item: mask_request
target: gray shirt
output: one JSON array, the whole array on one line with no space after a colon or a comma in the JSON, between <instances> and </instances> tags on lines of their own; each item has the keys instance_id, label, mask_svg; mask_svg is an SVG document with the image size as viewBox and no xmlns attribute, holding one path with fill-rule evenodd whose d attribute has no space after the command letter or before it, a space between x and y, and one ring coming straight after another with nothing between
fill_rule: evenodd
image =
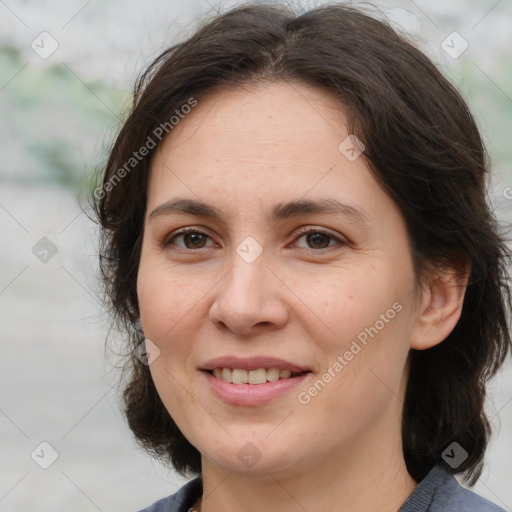
<instances>
[{"instance_id":1,"label":"gray shirt","mask_svg":"<svg viewBox=\"0 0 512 512\"><path fill-rule=\"evenodd\" d=\"M452 474L442 466L438 465L433 468L410 495L397 512L506 512L505 510L461 486ZM200 475L185 484L174 494L158 501L149 507L139 512L188 512L202 493L202 479Z\"/></svg>"}]
</instances>

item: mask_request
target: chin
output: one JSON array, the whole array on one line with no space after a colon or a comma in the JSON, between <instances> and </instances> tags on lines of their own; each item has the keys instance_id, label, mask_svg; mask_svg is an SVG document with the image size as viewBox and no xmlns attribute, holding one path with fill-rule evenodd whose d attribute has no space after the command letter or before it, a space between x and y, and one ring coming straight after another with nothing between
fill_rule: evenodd
<instances>
[{"instance_id":1,"label":"chin","mask_svg":"<svg viewBox=\"0 0 512 512\"><path fill-rule=\"evenodd\" d=\"M211 448L200 450L203 455L203 466L205 459L226 471L247 476L260 480L268 480L270 476L279 473L287 473L291 470L297 470L300 460L290 455L299 450L276 445L266 438L268 431L259 438L253 436L251 440L244 441L230 442L229 446L218 443L214 444L217 450L212 452Z\"/></svg>"}]
</instances>

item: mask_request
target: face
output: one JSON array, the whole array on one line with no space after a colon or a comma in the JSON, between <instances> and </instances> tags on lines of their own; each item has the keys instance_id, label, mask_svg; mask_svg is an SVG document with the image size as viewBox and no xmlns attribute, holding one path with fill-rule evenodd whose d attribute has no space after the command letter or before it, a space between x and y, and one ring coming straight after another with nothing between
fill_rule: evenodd
<instances>
[{"instance_id":1,"label":"face","mask_svg":"<svg viewBox=\"0 0 512 512\"><path fill-rule=\"evenodd\" d=\"M160 351L149 368L163 403L182 432L209 463L233 472L285 474L360 456L362 450L377 453L382 439L397 439L406 375L406 362L416 318L414 297L415 279L405 223L399 209L377 183L348 135L343 107L323 91L297 84L276 83L252 88L223 90L202 100L173 130L153 159L148 194L148 204L137 286L143 333Z\"/></svg>"}]
</instances>

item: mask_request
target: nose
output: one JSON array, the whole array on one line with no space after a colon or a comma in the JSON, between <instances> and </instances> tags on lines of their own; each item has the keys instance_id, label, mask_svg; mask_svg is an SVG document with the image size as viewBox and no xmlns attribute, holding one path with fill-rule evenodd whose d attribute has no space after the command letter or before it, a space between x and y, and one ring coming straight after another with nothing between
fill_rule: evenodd
<instances>
[{"instance_id":1,"label":"nose","mask_svg":"<svg viewBox=\"0 0 512 512\"><path fill-rule=\"evenodd\" d=\"M238 334L245 335L253 335L263 331L282 328L288 322L289 312L279 291L286 288L278 276L267 265L267 261L262 255L251 263L246 262L235 253L232 267L214 289L218 290L209 312L209 319L221 329L228 329Z\"/></svg>"}]
</instances>

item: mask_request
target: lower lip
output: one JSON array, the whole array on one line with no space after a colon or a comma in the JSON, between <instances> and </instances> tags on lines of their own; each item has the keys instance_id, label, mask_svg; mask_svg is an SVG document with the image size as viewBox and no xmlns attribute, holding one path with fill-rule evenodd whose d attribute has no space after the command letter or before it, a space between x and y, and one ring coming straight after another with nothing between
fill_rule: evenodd
<instances>
[{"instance_id":1,"label":"lower lip","mask_svg":"<svg viewBox=\"0 0 512 512\"><path fill-rule=\"evenodd\" d=\"M235 405L244 405L255 406L263 404L284 394L297 386L305 380L310 374L310 372L294 377L261 384L240 384L228 383L212 375L206 371L200 371L205 377L210 388L219 398L228 403Z\"/></svg>"}]
</instances>

